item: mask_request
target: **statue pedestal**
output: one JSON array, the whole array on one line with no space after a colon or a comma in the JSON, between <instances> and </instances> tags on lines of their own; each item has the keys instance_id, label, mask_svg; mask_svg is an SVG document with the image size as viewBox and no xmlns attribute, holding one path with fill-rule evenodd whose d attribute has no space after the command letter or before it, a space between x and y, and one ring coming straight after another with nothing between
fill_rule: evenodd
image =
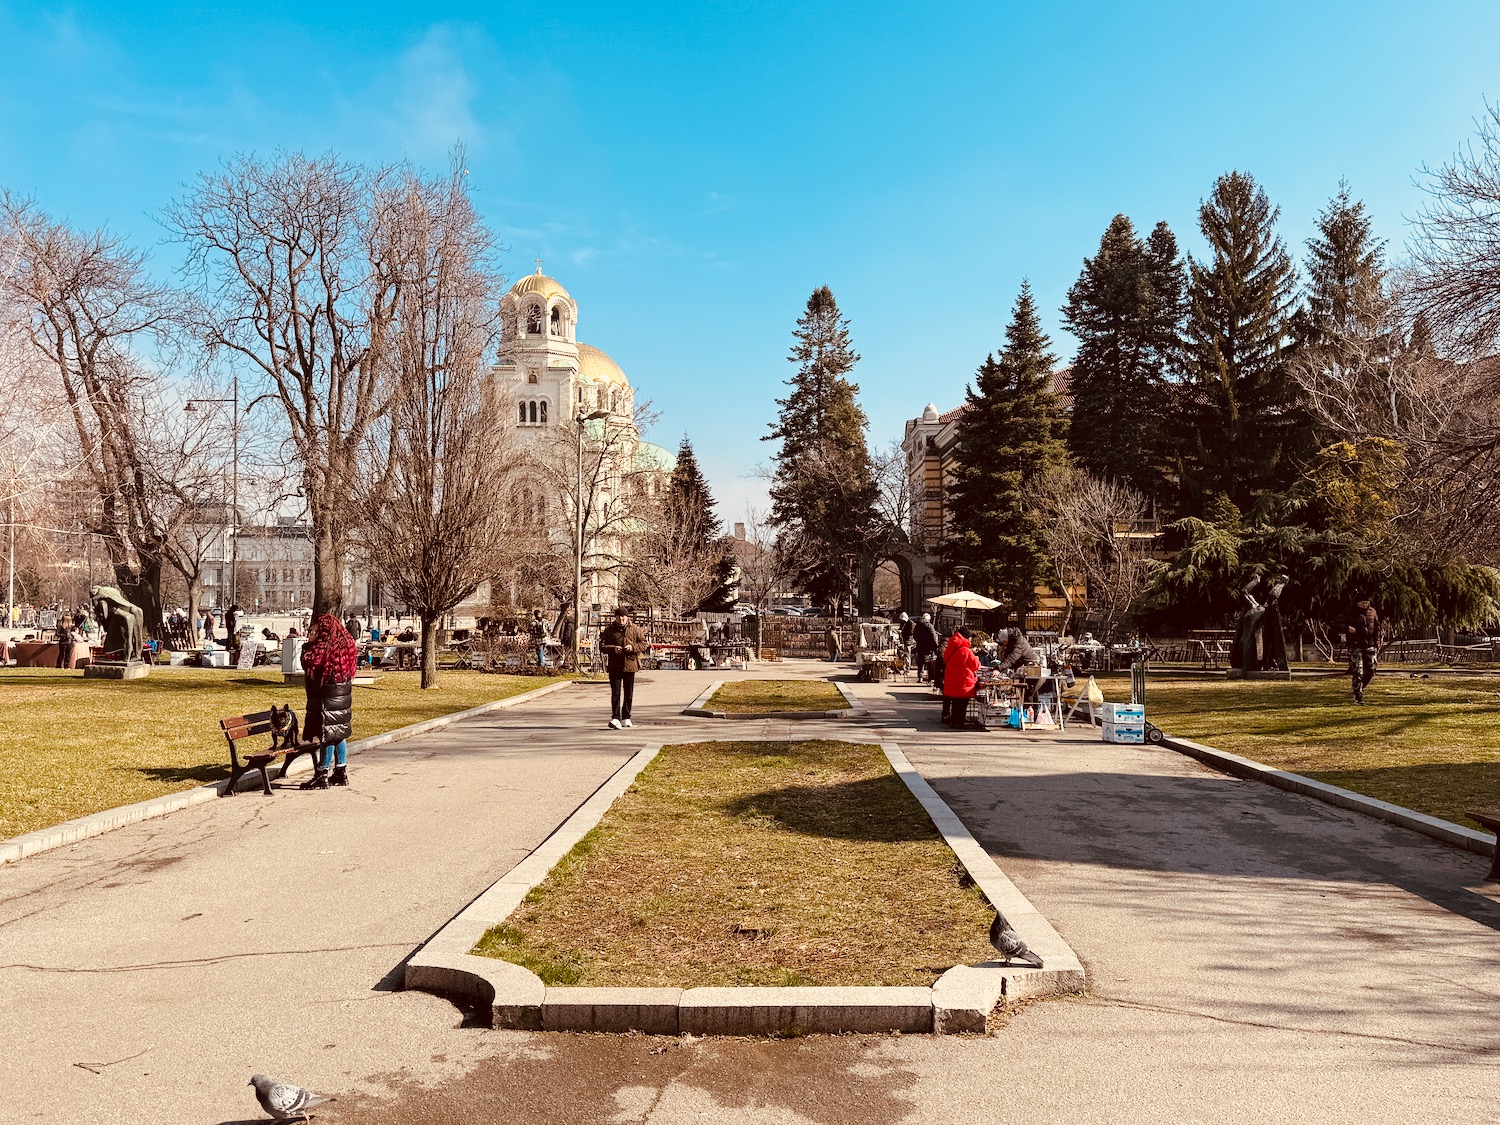
<instances>
[{"instance_id":1,"label":"statue pedestal","mask_svg":"<svg viewBox=\"0 0 1500 1125\"><path fill-rule=\"evenodd\" d=\"M94 661L83 669L85 678L128 680L143 678L149 674L151 666L142 662Z\"/></svg>"}]
</instances>

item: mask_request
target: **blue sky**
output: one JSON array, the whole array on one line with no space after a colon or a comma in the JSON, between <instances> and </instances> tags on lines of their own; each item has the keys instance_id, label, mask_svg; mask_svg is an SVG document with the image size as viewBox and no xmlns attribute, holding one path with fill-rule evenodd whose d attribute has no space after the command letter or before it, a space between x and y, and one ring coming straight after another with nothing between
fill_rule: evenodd
<instances>
[{"instance_id":1,"label":"blue sky","mask_svg":"<svg viewBox=\"0 0 1500 1125\"><path fill-rule=\"evenodd\" d=\"M455 139L468 144L476 200L511 249L508 272L518 277L537 255L580 302L580 337L610 353L662 413L653 438L669 446L690 435L730 521L764 489L752 474L770 450L760 442L791 366L784 359L795 319L813 287L830 284L852 324L873 444L885 444L928 400L951 407L984 354L997 346L1020 280L1029 276L1064 358L1073 344L1057 327L1056 309L1112 215L1123 210L1143 228L1165 218L1193 250L1195 209L1217 175L1234 167L1253 173L1282 208L1282 234L1298 255L1318 212L1344 176L1397 254L1422 196L1413 177L1467 140L1494 82L1500 5L1448 2L1278 3L788 4L770 3L495 5L276 4L35 6L0 3L0 183L83 225L105 224L150 247L163 273L175 259L154 216L196 175L229 153L301 147L375 162L406 158L439 169Z\"/></svg>"}]
</instances>

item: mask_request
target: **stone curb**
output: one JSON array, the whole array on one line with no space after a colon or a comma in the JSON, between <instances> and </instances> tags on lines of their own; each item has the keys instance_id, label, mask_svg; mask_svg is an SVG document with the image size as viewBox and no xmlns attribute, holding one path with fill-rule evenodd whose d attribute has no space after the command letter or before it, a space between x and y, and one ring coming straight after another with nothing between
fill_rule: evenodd
<instances>
[{"instance_id":1,"label":"stone curb","mask_svg":"<svg viewBox=\"0 0 1500 1125\"><path fill-rule=\"evenodd\" d=\"M870 712L842 682L830 681L846 701L848 707L835 710L821 711L799 711L735 712L714 711L707 709L707 702L725 681L716 681L680 713L686 715L726 720L782 719L787 720L864 719L870 718Z\"/></svg>"},{"instance_id":2,"label":"stone curb","mask_svg":"<svg viewBox=\"0 0 1500 1125\"><path fill-rule=\"evenodd\" d=\"M854 1033L984 1033L989 1012L1001 1001L1084 989L1087 980L1075 952L1004 874L894 743L881 743L880 748L975 882L1047 966L1043 970L991 962L948 969L932 987L782 987L612 988L548 987L534 974L513 963L468 953L486 930L504 920L590 830L661 749L661 744L647 745L611 776L539 847L444 926L406 962L404 987L460 997L490 1009L492 1028L714 1035L770 1035L803 1032Z\"/></svg>"},{"instance_id":3,"label":"stone curb","mask_svg":"<svg viewBox=\"0 0 1500 1125\"><path fill-rule=\"evenodd\" d=\"M0 841L0 866L52 849L81 841L133 823L155 818L220 797L229 783L227 778L221 781L107 810ZM564 681L445 716L440 716L350 743L348 753L353 754L442 728L459 721L523 703L572 685ZM311 762L300 756L287 773L292 776L307 772L312 768ZM259 785L259 771L242 776L241 790L247 789L247 781Z\"/></svg>"},{"instance_id":4,"label":"stone curb","mask_svg":"<svg viewBox=\"0 0 1500 1125\"><path fill-rule=\"evenodd\" d=\"M931 986L935 1032L984 1032L988 1015L999 1002L1051 994L1080 991L1086 987L1085 971L1075 952L982 848L956 814L919 773L895 743L881 743L881 748L894 770L928 814L945 841L990 903L1004 915L1028 946L1043 959L1045 968L1019 967L996 961L952 967Z\"/></svg>"},{"instance_id":5,"label":"stone curb","mask_svg":"<svg viewBox=\"0 0 1500 1125\"><path fill-rule=\"evenodd\" d=\"M1332 805L1360 812L1480 855L1494 857L1496 850L1496 837L1464 826L1335 786L1292 772L1279 769L1186 739L1167 736L1161 745L1178 752L1185 754L1221 771L1241 778L1263 782L1284 790L1308 796Z\"/></svg>"}]
</instances>

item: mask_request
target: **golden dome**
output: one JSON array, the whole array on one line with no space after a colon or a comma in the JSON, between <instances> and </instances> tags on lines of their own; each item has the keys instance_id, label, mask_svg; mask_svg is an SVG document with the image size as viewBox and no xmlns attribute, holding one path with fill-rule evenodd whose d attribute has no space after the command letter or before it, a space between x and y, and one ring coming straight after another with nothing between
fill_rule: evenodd
<instances>
[{"instance_id":1,"label":"golden dome","mask_svg":"<svg viewBox=\"0 0 1500 1125\"><path fill-rule=\"evenodd\" d=\"M578 375L626 387L630 386L628 380L619 366L604 352L587 344L579 343L577 347L579 358Z\"/></svg>"},{"instance_id":2,"label":"golden dome","mask_svg":"<svg viewBox=\"0 0 1500 1125\"><path fill-rule=\"evenodd\" d=\"M511 290L511 295L537 294L548 300L560 296L572 300L566 290L555 280L542 274L539 266L537 272L520 280Z\"/></svg>"}]
</instances>

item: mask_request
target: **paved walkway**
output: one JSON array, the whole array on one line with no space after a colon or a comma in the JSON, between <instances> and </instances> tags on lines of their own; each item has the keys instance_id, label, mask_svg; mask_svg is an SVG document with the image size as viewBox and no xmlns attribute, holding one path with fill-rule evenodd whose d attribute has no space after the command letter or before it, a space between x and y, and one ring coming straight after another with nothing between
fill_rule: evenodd
<instances>
[{"instance_id":1,"label":"paved walkway","mask_svg":"<svg viewBox=\"0 0 1500 1125\"><path fill-rule=\"evenodd\" d=\"M874 712L870 723L734 723L735 735L880 737L898 742L1090 967L1092 996L1027 1006L991 1038L841 1037L782 1042L500 1033L461 1028L463 1013L439 998L388 990L402 959L469 899L520 859L642 743L721 732L726 724L677 715L714 674L658 673L639 686L636 731L606 732L607 688L581 687L355 758L348 791L238 795L0 868L0 1121L258 1121L245 1079L256 1069L341 1093L324 1122L743 1122L1328 1121L1494 1119L1500 1100L1500 909L1478 858L1298 796L1220 776L1168 751L1099 744L1088 734L953 734L936 724L936 704L913 685L856 685ZM778 671L820 674L827 666L786 663Z\"/></svg>"}]
</instances>

